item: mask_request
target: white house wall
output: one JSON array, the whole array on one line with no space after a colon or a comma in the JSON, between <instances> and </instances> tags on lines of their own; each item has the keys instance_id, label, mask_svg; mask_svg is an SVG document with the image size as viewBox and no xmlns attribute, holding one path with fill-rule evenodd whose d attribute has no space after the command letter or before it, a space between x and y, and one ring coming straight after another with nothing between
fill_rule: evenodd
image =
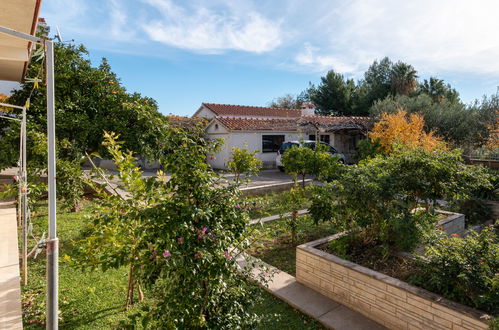
<instances>
[{"instance_id":1,"label":"white house wall","mask_svg":"<svg viewBox=\"0 0 499 330\"><path fill-rule=\"evenodd\" d=\"M202 106L194 115L194 117L202 117L207 119L210 120L216 117L216 114L212 111L204 106Z\"/></svg>"},{"instance_id":2,"label":"white house wall","mask_svg":"<svg viewBox=\"0 0 499 330\"><path fill-rule=\"evenodd\" d=\"M275 166L276 152L270 152L262 153L262 135L285 135L285 141L292 140L298 140L306 137L296 132L241 132L233 131L228 134L217 134L209 133L207 134L210 139L223 138L225 143L221 151L212 157L208 157L208 162L214 169L226 169L226 163L230 158L232 147L235 147L243 149L247 149L251 152L258 150L260 151L256 155L264 164L264 168L274 168Z\"/></svg>"}]
</instances>

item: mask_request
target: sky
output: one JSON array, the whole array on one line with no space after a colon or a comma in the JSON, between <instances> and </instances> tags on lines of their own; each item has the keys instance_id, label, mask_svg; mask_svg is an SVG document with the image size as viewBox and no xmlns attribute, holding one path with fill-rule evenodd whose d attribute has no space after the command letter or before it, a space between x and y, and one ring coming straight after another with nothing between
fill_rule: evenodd
<instances>
[{"instance_id":1,"label":"sky","mask_svg":"<svg viewBox=\"0 0 499 330\"><path fill-rule=\"evenodd\" d=\"M44 0L40 17L44 17L54 33L58 27L63 40L83 44L88 48L92 62L97 65L102 57L106 57L128 91L137 92L157 100L160 112L191 116L203 102L265 106L273 99L288 93L298 94L307 88L310 83L317 84L325 73L332 69L356 80L361 79L364 72L373 61L388 56L393 61L401 61L414 65L421 80L433 76L443 79L457 89L465 103L496 93L499 83L499 0L405 0L289 0L285 1L241 0Z\"/></svg>"}]
</instances>

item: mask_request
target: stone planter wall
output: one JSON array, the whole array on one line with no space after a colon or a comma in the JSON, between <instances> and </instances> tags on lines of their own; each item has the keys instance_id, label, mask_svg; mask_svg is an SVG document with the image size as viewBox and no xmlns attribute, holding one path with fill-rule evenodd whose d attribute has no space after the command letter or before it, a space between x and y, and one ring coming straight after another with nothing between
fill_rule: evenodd
<instances>
[{"instance_id":1,"label":"stone planter wall","mask_svg":"<svg viewBox=\"0 0 499 330\"><path fill-rule=\"evenodd\" d=\"M346 234L341 233L301 245L296 248L296 280L301 283L389 328L396 329L487 329L490 316L484 313L448 300L438 295L408 284L404 282L327 253L315 248ZM449 234L454 232L460 234L460 225L456 224L461 221L457 214L449 215L457 222L440 220L442 226L446 225Z\"/></svg>"},{"instance_id":2,"label":"stone planter wall","mask_svg":"<svg viewBox=\"0 0 499 330\"><path fill-rule=\"evenodd\" d=\"M465 235L465 215L463 214L451 212L440 210L436 210L436 212L442 214L446 215L448 216L438 221L437 226L442 228L447 234L455 233L461 236Z\"/></svg>"}]
</instances>

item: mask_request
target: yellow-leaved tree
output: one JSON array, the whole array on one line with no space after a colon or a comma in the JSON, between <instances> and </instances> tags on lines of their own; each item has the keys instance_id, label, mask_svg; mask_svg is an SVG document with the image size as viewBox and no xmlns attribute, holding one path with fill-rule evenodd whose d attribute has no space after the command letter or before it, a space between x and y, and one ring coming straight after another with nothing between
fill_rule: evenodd
<instances>
[{"instance_id":1,"label":"yellow-leaved tree","mask_svg":"<svg viewBox=\"0 0 499 330\"><path fill-rule=\"evenodd\" d=\"M407 114L406 110L400 109L396 113L390 114L386 113L382 115L380 119L374 126L372 130L369 134L369 138L373 141L378 141L385 152L390 152L394 145L398 144L408 147L421 147L427 150L432 150L438 147L445 147L445 144L441 138L435 135L433 131L427 132L424 129L424 117L416 113Z\"/></svg>"},{"instance_id":2,"label":"yellow-leaved tree","mask_svg":"<svg viewBox=\"0 0 499 330\"><path fill-rule=\"evenodd\" d=\"M495 124L491 125L490 124L488 128L489 132L489 136L487 141L485 147L489 149L494 149L499 148L499 109L497 110L496 111L496 119Z\"/></svg>"}]
</instances>

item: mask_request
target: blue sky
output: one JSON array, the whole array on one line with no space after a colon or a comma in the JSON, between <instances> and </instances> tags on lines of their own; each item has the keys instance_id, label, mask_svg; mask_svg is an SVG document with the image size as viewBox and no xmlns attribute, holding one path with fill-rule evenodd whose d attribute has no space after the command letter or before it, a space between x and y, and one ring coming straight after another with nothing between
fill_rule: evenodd
<instances>
[{"instance_id":1,"label":"blue sky","mask_svg":"<svg viewBox=\"0 0 499 330\"><path fill-rule=\"evenodd\" d=\"M90 51L92 60L97 65L101 57L106 57L129 91L137 91L158 100L161 113L192 115L202 102L226 103L264 106L274 98L287 93L297 94L307 88L309 82L316 83L327 70L332 69L359 80L371 62L386 56L412 64L418 71L421 78L435 76L444 79L459 91L463 100L468 103L477 98L495 93L499 82L499 21L497 17L499 1L493 0L462 1L458 0L417 0L412 1L378 0L329 1L307 0L270 1L250 0L192 0L184 1L162 0L48 0L43 2L41 16L46 18L53 32L58 25L63 39L85 44Z\"/></svg>"}]
</instances>

